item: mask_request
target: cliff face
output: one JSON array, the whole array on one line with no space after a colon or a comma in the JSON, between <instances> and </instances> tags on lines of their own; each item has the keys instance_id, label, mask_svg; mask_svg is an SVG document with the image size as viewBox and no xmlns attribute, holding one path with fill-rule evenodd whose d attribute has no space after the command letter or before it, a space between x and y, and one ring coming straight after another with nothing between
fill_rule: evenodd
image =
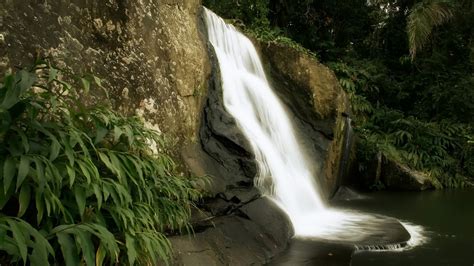
<instances>
[{"instance_id":1,"label":"cliff face","mask_svg":"<svg viewBox=\"0 0 474 266\"><path fill-rule=\"evenodd\" d=\"M202 101L206 94L207 82L210 72L206 45L200 28L202 24L199 18L200 0L170 0L158 1L148 0L132 1L120 0L94 1L84 0L30 1L4 0L0 12L0 73L17 66L30 66L37 55L50 56L58 67L65 68L78 75L90 73L104 79L105 85L109 92L113 106L125 114L137 114L143 116L149 125L163 132L170 140L170 149L177 159L181 148L192 142L196 142ZM105 100L98 96L98 101Z\"/></svg>"},{"instance_id":2,"label":"cliff face","mask_svg":"<svg viewBox=\"0 0 474 266\"><path fill-rule=\"evenodd\" d=\"M102 78L111 98L112 105L123 114L142 116L150 126L161 131L170 141L170 150L179 164L199 175L210 174L213 178L211 195L196 221L196 238L185 236L171 238L176 253L175 264L262 264L284 249L292 233L291 225L284 213L254 188L253 179L257 171L252 151L233 119L223 108L221 85L216 59L206 40L200 14L201 10L200 0L114 0L98 1L84 0L30 1L4 0L0 12L0 74L18 66L29 66L38 55L49 56L58 67L66 69L77 75L90 73ZM341 173L339 163L343 155L344 134L347 127L342 114L348 111L347 100L331 71L306 55L291 48L272 44L260 44L260 50L274 86L289 109L301 136L301 140L314 161L314 168L329 196L337 186ZM92 100L99 102L107 100L97 92Z\"/></svg>"}]
</instances>

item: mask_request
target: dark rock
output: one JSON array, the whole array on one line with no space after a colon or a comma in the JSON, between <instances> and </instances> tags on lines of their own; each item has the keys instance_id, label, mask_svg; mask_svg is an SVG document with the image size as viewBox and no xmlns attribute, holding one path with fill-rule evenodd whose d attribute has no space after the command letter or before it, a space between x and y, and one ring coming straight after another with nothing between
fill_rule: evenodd
<instances>
[{"instance_id":1,"label":"dark rock","mask_svg":"<svg viewBox=\"0 0 474 266\"><path fill-rule=\"evenodd\" d=\"M367 163L367 168L359 174L363 187L371 189L382 189L399 190L418 191L441 188L442 186L436 178L422 172L411 169L411 168L395 159L386 156L379 152L373 159Z\"/></svg>"},{"instance_id":2,"label":"dark rock","mask_svg":"<svg viewBox=\"0 0 474 266\"><path fill-rule=\"evenodd\" d=\"M381 152L378 152L372 159L365 163L363 168L359 167L357 175L359 179L359 181L356 185L363 189L373 189L377 186L382 186L381 179L380 181L382 170L382 161L383 157Z\"/></svg>"},{"instance_id":3,"label":"dark rock","mask_svg":"<svg viewBox=\"0 0 474 266\"><path fill-rule=\"evenodd\" d=\"M407 241L409 241L411 237L407 230L403 226L398 220L390 217L379 215L372 215L377 218L377 224L371 224L367 228L363 223L360 228L364 228L367 233L364 237L356 241L351 242L360 249L367 247L377 246L382 247L390 245L397 245L395 244L405 245ZM351 243L346 241L343 243Z\"/></svg>"},{"instance_id":4,"label":"dark rock","mask_svg":"<svg viewBox=\"0 0 474 266\"><path fill-rule=\"evenodd\" d=\"M286 246L287 241L294 235L293 228L288 216L274 203L270 200L265 197L252 201L241 208L242 212L246 214L249 218L251 220L255 222L265 228L260 234L265 234L281 247Z\"/></svg>"},{"instance_id":5,"label":"dark rock","mask_svg":"<svg viewBox=\"0 0 474 266\"><path fill-rule=\"evenodd\" d=\"M274 227L269 228L252 219L264 219L261 215L255 214L250 205L249 210L243 210L248 214L248 218L243 218L237 215L231 215L219 217L213 220L214 227L210 228L203 232L195 234L194 236L177 236L170 239L175 251L173 265L261 265L269 262L272 257L286 248L287 242L292 233L290 225L283 223L272 223ZM269 210L264 214L268 215L267 219L278 219L282 220L282 213L276 208L268 208L266 203L255 203L255 207L259 206ZM275 237L275 232L279 232L279 236ZM284 226L281 227L277 226L280 224ZM262 202L266 200L261 199Z\"/></svg>"},{"instance_id":6,"label":"dark rock","mask_svg":"<svg viewBox=\"0 0 474 266\"><path fill-rule=\"evenodd\" d=\"M209 82L208 95L204 105L203 116L200 133L200 137L202 150L206 154L209 159L206 163L206 172L214 177L213 179L216 183L210 188L213 193L225 192L228 198L231 198L240 192L253 188L253 180L257 173L257 167L250 144L238 127L235 120L225 109L223 101L222 82L220 78L220 71L213 50L210 50L211 60L213 63L212 77ZM238 193L231 195L235 192Z\"/></svg>"}]
</instances>

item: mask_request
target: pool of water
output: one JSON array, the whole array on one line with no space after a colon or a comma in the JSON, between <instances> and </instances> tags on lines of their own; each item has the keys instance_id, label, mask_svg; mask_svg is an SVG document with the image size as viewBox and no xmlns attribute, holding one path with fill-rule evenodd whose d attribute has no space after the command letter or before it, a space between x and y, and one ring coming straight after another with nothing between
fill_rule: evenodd
<instances>
[{"instance_id":1,"label":"pool of water","mask_svg":"<svg viewBox=\"0 0 474 266\"><path fill-rule=\"evenodd\" d=\"M398 218L400 220L423 226L426 232L427 242L413 249L401 252L356 252L352 255L351 266L382 265L474 265L474 190L446 190L444 191L409 192L381 192L366 194L368 199L349 201L339 204L354 209L376 213Z\"/></svg>"},{"instance_id":2,"label":"pool of water","mask_svg":"<svg viewBox=\"0 0 474 266\"><path fill-rule=\"evenodd\" d=\"M289 265L293 266L302 265L366 266L397 265L407 266L414 265L441 265L445 266L474 265L474 190L448 190L444 191L408 192L380 192L364 194L359 199L355 200L332 202L335 207L370 213L375 213L392 217L399 219L402 223L422 226L425 242L411 249L400 251L355 251L354 246L350 244L294 239L290 244L288 250L273 260L269 265Z\"/></svg>"}]
</instances>

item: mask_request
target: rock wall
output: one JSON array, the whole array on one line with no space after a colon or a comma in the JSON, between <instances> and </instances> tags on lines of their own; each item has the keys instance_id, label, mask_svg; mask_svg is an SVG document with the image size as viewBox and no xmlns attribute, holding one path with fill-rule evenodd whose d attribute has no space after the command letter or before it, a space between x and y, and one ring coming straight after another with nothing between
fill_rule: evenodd
<instances>
[{"instance_id":1,"label":"rock wall","mask_svg":"<svg viewBox=\"0 0 474 266\"><path fill-rule=\"evenodd\" d=\"M292 228L286 215L267 199L261 197L253 185L253 179L257 171L253 155L247 142L223 107L218 68L212 50L207 42L201 18L200 0L108 0L104 1L82 0L58 0L54 1L36 0L2 0L0 12L0 73L19 67L30 66L37 56L48 56L58 67L67 69L78 76L88 72L104 79L104 85L109 91L111 105L124 114L142 116L150 126L162 132L169 138L170 150L181 167L199 175L209 174L213 177L210 196L194 222L196 230L196 237L178 236L171 239L175 252L174 265L246 265L267 263L276 253L283 251L292 235ZM262 55L275 87L294 116L294 120L301 133L301 140L314 160L314 168L329 196L337 186L346 125L343 114L348 111L347 99L331 71L306 55L291 48L272 44L260 44ZM96 102L107 100L99 92L93 92Z\"/></svg>"},{"instance_id":2,"label":"rock wall","mask_svg":"<svg viewBox=\"0 0 474 266\"><path fill-rule=\"evenodd\" d=\"M29 0L2 0L0 11L0 73L18 66L25 67L30 66L37 55L49 56L59 68L67 68L75 74L91 73L105 80L105 86L110 92L112 105L124 114L137 114L143 116L152 127L161 131L169 138L171 151L179 163L179 156L180 151L190 143L197 142L201 105L206 93L210 71L205 40L202 33L202 24L199 19L200 7L200 0L139 0L135 1L119 0L96 1L86 0L61 0L51 1ZM105 100L99 96L99 101Z\"/></svg>"}]
</instances>

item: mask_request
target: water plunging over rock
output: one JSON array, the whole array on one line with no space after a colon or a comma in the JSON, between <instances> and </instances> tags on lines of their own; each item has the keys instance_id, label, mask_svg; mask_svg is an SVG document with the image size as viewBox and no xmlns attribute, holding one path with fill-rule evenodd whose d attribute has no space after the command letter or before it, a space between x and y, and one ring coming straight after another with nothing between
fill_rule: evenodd
<instances>
[{"instance_id":1,"label":"water plunging over rock","mask_svg":"<svg viewBox=\"0 0 474 266\"><path fill-rule=\"evenodd\" d=\"M287 213L293 225L296 237L307 238L315 238L352 243L363 243L375 239L384 239L386 228L382 225L387 224L387 218L378 216L347 211L331 209L326 206L312 170L311 164L318 163L309 160L301 147L291 120L284 106L272 89L267 79L256 50L251 41L212 12L205 10L209 41L213 46L218 59L222 80L223 98L225 109L235 120L237 124L249 142L258 164L258 174L255 182L257 187Z\"/></svg>"},{"instance_id":2,"label":"water plunging over rock","mask_svg":"<svg viewBox=\"0 0 474 266\"><path fill-rule=\"evenodd\" d=\"M308 213L324 209L323 203L320 197L307 160L302 153L290 120L283 105L272 90L267 80L257 53L252 43L244 36L231 26L224 23L222 19L207 11L207 18L210 41L213 45L219 61L223 85L223 98L226 110L233 116L249 141L259 166L259 171L256 183L263 193L269 196L283 209L288 213L294 225L296 234L302 235L304 226L298 226L305 222L303 217Z\"/></svg>"}]
</instances>

